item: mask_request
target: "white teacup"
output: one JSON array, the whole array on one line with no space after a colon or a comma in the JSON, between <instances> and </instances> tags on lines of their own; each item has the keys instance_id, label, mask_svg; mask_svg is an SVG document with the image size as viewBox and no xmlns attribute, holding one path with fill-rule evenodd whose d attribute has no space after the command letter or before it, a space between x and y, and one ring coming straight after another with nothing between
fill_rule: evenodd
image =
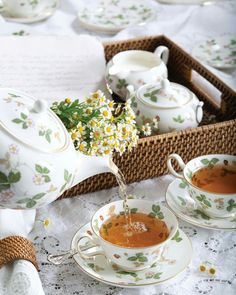
<instances>
[{"instance_id":1,"label":"white teacup","mask_svg":"<svg viewBox=\"0 0 236 295\"><path fill-rule=\"evenodd\" d=\"M32 17L36 16L41 13L50 6L56 6L57 4L57 0L55 0L54 4L53 1L43 0L0 0L1 7L2 5L1 11L7 12L8 15L12 17L21 18L25 18Z\"/></svg>"},{"instance_id":2,"label":"white teacup","mask_svg":"<svg viewBox=\"0 0 236 295\"><path fill-rule=\"evenodd\" d=\"M158 46L154 52L154 53L148 51L140 50L131 50L123 51L117 54L108 62L105 75L105 80L110 89L124 100L126 99L128 93L127 88L128 85L132 85L136 91L140 86L149 83L154 83L159 82L163 79L167 78L168 74L166 65L168 61L169 55L169 49L165 46Z\"/></svg>"},{"instance_id":3,"label":"white teacup","mask_svg":"<svg viewBox=\"0 0 236 295\"><path fill-rule=\"evenodd\" d=\"M186 164L183 161L181 157L177 154L172 154L168 156L167 165L169 170L174 176L183 180L183 184L188 186L189 194L193 199L200 207L202 211L212 218L225 218L233 216L236 214L236 193L229 194L218 193L206 191L194 185L191 180L195 172L201 168L206 167L213 167L220 164L227 166L228 165L236 165L236 156L224 154L213 154L201 156L193 159ZM176 172L172 165L172 160L176 160L181 169L184 170L182 174Z\"/></svg>"},{"instance_id":4,"label":"white teacup","mask_svg":"<svg viewBox=\"0 0 236 295\"><path fill-rule=\"evenodd\" d=\"M165 246L175 235L178 229L178 221L174 214L164 206L146 200L132 199L128 199L128 205L133 215L138 212L148 214L152 213L153 218L159 218L165 222L169 231L169 235L167 239L161 243L152 246L135 248L123 247L109 242L101 237L99 231L104 222L114 215L117 215L124 211L123 206L123 201L115 201L104 206L97 211L92 218L91 223L92 233L81 237L78 242L79 252L83 259L87 259L97 255L104 255L109 260L125 270L131 270L136 271L150 267L159 258L163 251ZM101 248L100 252L90 253L86 256L80 248L79 243L82 239L88 239Z\"/></svg>"}]
</instances>

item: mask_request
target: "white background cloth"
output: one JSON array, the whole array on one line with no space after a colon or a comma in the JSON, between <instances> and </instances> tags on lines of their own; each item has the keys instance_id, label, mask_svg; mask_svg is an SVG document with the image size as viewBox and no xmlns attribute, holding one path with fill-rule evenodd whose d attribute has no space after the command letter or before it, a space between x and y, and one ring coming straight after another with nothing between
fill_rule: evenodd
<instances>
[{"instance_id":1,"label":"white background cloth","mask_svg":"<svg viewBox=\"0 0 236 295\"><path fill-rule=\"evenodd\" d=\"M41 270L40 275L45 293L49 295L62 295L80 294L85 295L89 294L94 295L106 294L113 295L126 295L130 294L155 295L159 294L172 295L206 294L213 295L225 294L230 295L236 294L236 236L234 232L212 231L198 228L184 222L180 222L181 227L191 239L194 247L194 258L187 271L174 280L161 286L154 286L137 290L123 289L105 285L90 278L81 272L71 260L60 266L56 267L47 262L46 258L48 253L58 253L69 248L70 242L73 235L80 226L87 222L96 209L108 202L118 199L117 189L112 189L76 198L59 201L39 210L36 218L38 222L30 236L36 246L38 258ZM155 21L142 27L129 28L113 36L95 34L81 28L76 17L76 12L81 6L83 2L94 2L90 1L68 0L62 2L61 6L51 18L46 21L37 24L27 25L14 24L0 19L0 35L9 35L23 30L25 34L34 35L60 35L69 36L86 33L96 36L101 40L120 40L139 36L165 34L190 52L195 43L208 37L212 37L227 33L236 34L236 0L219 1L215 6L183 5L167 5L156 3L156 7L160 10ZM174 179L168 175L164 177L131 185L136 195L157 201L163 201L167 185ZM198 266L205 261L209 261L216 266L217 274L215 278L205 277L198 272ZM213 70L231 86L235 88L235 73L229 73ZM38 295L20 288L20 280L17 280L19 288L14 288L11 294ZM43 228L42 220L48 217L52 220L52 224L46 232ZM8 271L8 277L15 277L8 268L4 268L4 272L0 270L0 277ZM21 260L18 265L22 267L20 272L24 275L23 268L27 276L27 268ZM0 294L4 294L3 289L0 283Z\"/></svg>"}]
</instances>

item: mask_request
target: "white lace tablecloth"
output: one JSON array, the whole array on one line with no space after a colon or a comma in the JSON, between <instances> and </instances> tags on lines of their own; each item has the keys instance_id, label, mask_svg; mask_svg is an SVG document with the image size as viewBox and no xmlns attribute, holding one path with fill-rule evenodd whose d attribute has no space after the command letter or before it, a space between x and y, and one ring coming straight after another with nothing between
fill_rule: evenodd
<instances>
[{"instance_id":1,"label":"white lace tablecloth","mask_svg":"<svg viewBox=\"0 0 236 295\"><path fill-rule=\"evenodd\" d=\"M192 262L186 270L176 278L162 285L158 286L145 287L140 289L123 289L118 287L108 286L89 277L79 270L75 262L71 259L59 266L54 266L47 261L47 257L48 253L59 254L69 249L72 237L81 226L88 222L95 211L100 207L109 202L119 199L118 191L117 187L112 189L106 190L68 199L57 201L44 208L40 209L36 218L38 221L34 230L31 235L36 247L41 270L40 275L44 289L46 295L75 295L79 294L88 295L155 295L159 294L172 295L183 295L200 294L219 295L223 294L232 295L236 294L236 232L216 231L199 228L185 222L180 221L180 227L188 236L192 242L194 252ZM164 176L151 180L147 180L129 185L129 191L138 197L164 203L165 193L169 183L175 179L171 176ZM216 275L213 277L201 273L198 269L200 265L205 263L206 261L213 265L216 270ZM49 217L52 223L48 228L43 230L42 223L39 221L44 219Z\"/></svg>"},{"instance_id":2,"label":"white lace tablecloth","mask_svg":"<svg viewBox=\"0 0 236 295\"><path fill-rule=\"evenodd\" d=\"M160 286L153 286L140 289L124 289L106 285L90 278L80 271L72 259L60 266L54 266L47 261L47 253L59 253L69 249L71 239L80 226L88 222L92 214L101 206L111 201L119 199L117 188L73 198L57 201L38 211L36 225L31 235L37 250L38 259L41 271L40 276L43 286L46 295L130 295L134 294L151 295L189 295L193 294L226 295L236 295L236 232L214 231L199 228L187 223L180 221L180 226L191 239L194 250L193 260L185 272L173 280ZM31 25L15 24L6 21L0 17L0 35L74 35L85 33L96 36L101 40L118 40L141 36L164 34L168 36L190 52L194 44L202 39L230 33L236 35L236 0L221 0L215 6L183 5L167 5L156 3L159 13L155 21L142 27L135 27L124 30L114 36L98 35L87 31L81 28L76 16L77 11L83 2L93 2L89 0L67 0L62 2L60 7L51 18L46 21ZM174 179L168 175L163 177L134 184L129 186L138 197L164 202L165 194L168 184ZM236 72L223 72L215 70L213 71L231 86L236 88ZM212 277L200 273L198 267L207 261L216 267L216 275ZM27 281L22 278L21 287L13 294L27 294ZM52 223L46 230L42 225L42 221L49 217Z\"/></svg>"}]
</instances>

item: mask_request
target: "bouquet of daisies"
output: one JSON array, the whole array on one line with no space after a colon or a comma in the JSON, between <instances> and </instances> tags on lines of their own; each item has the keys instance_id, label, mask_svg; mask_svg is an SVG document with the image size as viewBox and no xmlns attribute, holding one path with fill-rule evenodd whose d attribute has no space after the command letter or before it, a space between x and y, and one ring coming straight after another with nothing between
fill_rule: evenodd
<instances>
[{"instance_id":1,"label":"bouquet of daisies","mask_svg":"<svg viewBox=\"0 0 236 295\"><path fill-rule=\"evenodd\" d=\"M123 154L127 149L130 150L137 145L138 137L138 131L135 120L135 115L131 107L131 101L127 100L123 106L107 99L100 90L87 97L85 101L81 102L78 99L73 101L68 98L61 102L54 102L51 108L58 116L62 121L67 129L74 143L76 149L88 155L99 155L97 156L111 155L113 151Z\"/></svg>"}]
</instances>

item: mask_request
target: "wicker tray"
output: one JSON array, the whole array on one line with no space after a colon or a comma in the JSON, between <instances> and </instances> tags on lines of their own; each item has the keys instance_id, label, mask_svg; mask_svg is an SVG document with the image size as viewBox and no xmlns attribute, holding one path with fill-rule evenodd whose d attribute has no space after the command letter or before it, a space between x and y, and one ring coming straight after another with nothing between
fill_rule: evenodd
<instances>
[{"instance_id":1,"label":"wicker tray","mask_svg":"<svg viewBox=\"0 0 236 295\"><path fill-rule=\"evenodd\" d=\"M168 47L170 51L170 55L168 65L169 79L186 86L194 92L200 100L204 101L204 116L200 127L189 129L182 131L153 136L140 139L137 147L131 152L127 152L121 157L115 153L114 157L114 161L123 173L126 179L127 183L138 181L163 175L168 173L166 164L167 156L171 153L178 153L186 161L203 154L220 153L236 154L236 93L218 78L192 57L168 38L164 36L152 37L107 43L104 44L106 59L108 61L116 54L121 51L135 49L140 49L153 52L158 45L164 45ZM60 198L69 197L112 187L117 185L114 176L109 173L94 176L84 181L65 192ZM192 70L196 71L222 93L221 98L221 105L217 106L213 99L191 81L192 77ZM211 117L214 117L214 123L210 123Z\"/></svg>"}]
</instances>

